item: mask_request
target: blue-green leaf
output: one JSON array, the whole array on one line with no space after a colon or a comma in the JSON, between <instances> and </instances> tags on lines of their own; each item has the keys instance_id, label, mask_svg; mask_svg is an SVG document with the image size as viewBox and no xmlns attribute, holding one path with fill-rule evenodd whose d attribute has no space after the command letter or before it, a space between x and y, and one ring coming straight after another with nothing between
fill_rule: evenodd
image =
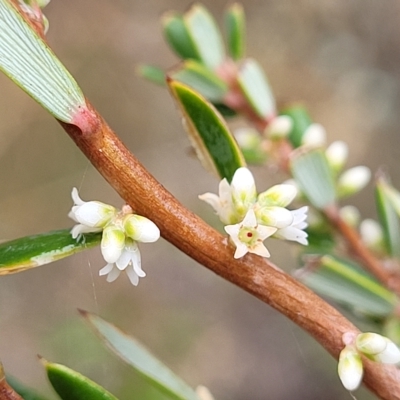
<instances>
[{"instance_id":1,"label":"blue-green leaf","mask_svg":"<svg viewBox=\"0 0 400 400\"><path fill-rule=\"evenodd\" d=\"M245 165L245 161L243 156L225 121L212 104L211 104L202 96L192 89L182 83L170 80L169 85L170 89L180 108L184 117L185 127L198 156L204 167L214 173L221 178L227 178L230 182L237 169Z\"/></svg>"},{"instance_id":2,"label":"blue-green leaf","mask_svg":"<svg viewBox=\"0 0 400 400\"><path fill-rule=\"evenodd\" d=\"M59 120L69 123L73 123L73 117L81 110L86 108L85 97L74 79L45 43L22 17L10 1L0 0L0 69L27 93Z\"/></svg>"},{"instance_id":3,"label":"blue-green leaf","mask_svg":"<svg viewBox=\"0 0 400 400\"><path fill-rule=\"evenodd\" d=\"M302 192L315 207L319 209L323 209L333 204L335 201L336 196L335 191L335 184L332 173L324 152L319 149L300 149L292 156L290 165L292 174L294 178L299 185Z\"/></svg>"},{"instance_id":4,"label":"blue-green leaf","mask_svg":"<svg viewBox=\"0 0 400 400\"><path fill-rule=\"evenodd\" d=\"M297 275L302 282L320 294L331 298L338 302L370 316L384 317L391 314L397 305L397 299L395 294L385 288L371 276L354 263L331 255L324 255L320 260L318 267L309 271L306 269L301 270Z\"/></svg>"},{"instance_id":5,"label":"blue-green leaf","mask_svg":"<svg viewBox=\"0 0 400 400\"><path fill-rule=\"evenodd\" d=\"M161 86L165 86L166 84L166 79L165 72L160 68L155 66L144 64L142 64L137 67L136 71L138 75Z\"/></svg>"},{"instance_id":6,"label":"blue-green leaf","mask_svg":"<svg viewBox=\"0 0 400 400\"><path fill-rule=\"evenodd\" d=\"M130 365L153 385L173 399L180 400L199 400L194 390L177 376L154 356L149 351L133 338L127 335L111 324L97 316L87 312L81 311L82 314L109 348L118 356Z\"/></svg>"},{"instance_id":7,"label":"blue-green leaf","mask_svg":"<svg viewBox=\"0 0 400 400\"><path fill-rule=\"evenodd\" d=\"M117 398L101 386L91 380L78 372L71 369L63 365L49 362L43 359L41 359L46 371L49 380L54 389L62 400L118 400Z\"/></svg>"},{"instance_id":8,"label":"blue-green leaf","mask_svg":"<svg viewBox=\"0 0 400 400\"><path fill-rule=\"evenodd\" d=\"M388 184L383 177L379 177L376 183L375 193L378 216L383 229L385 247L389 255L396 257L400 257L400 228L399 219L395 209L393 206L393 202L389 194L388 188Z\"/></svg>"},{"instance_id":9,"label":"blue-green leaf","mask_svg":"<svg viewBox=\"0 0 400 400\"><path fill-rule=\"evenodd\" d=\"M276 112L276 107L275 100L267 79L261 67L256 60L248 58L242 63L239 70L237 78L240 87L249 104L258 116L267 120L275 116Z\"/></svg>"},{"instance_id":10,"label":"blue-green leaf","mask_svg":"<svg viewBox=\"0 0 400 400\"><path fill-rule=\"evenodd\" d=\"M206 98L212 102L216 102L221 101L228 90L228 85L214 73L199 62L192 60L186 60L178 70L173 72L170 76L174 79L186 84L196 90Z\"/></svg>"},{"instance_id":11,"label":"blue-green leaf","mask_svg":"<svg viewBox=\"0 0 400 400\"><path fill-rule=\"evenodd\" d=\"M226 10L225 17L225 24L227 33L228 49L231 56L234 60L238 60L244 56L245 50L245 16L242 5L238 3L234 3Z\"/></svg>"},{"instance_id":12,"label":"blue-green leaf","mask_svg":"<svg viewBox=\"0 0 400 400\"><path fill-rule=\"evenodd\" d=\"M79 242L70 235L70 229L66 229L21 238L8 242L0 243L0 275L20 272L32 268L53 262L99 244L101 240L101 233L84 234Z\"/></svg>"}]
</instances>

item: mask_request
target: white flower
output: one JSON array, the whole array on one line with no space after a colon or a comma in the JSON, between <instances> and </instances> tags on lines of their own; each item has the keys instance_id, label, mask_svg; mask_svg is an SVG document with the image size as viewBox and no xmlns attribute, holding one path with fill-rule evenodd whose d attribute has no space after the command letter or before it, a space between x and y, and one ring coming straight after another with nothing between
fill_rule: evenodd
<instances>
[{"instance_id":1,"label":"white flower","mask_svg":"<svg viewBox=\"0 0 400 400\"><path fill-rule=\"evenodd\" d=\"M127 239L123 250L118 258L115 263L109 263L103 268L99 272L99 276L107 275L107 282L112 282L117 279L121 271L125 271L131 283L135 286L138 286L139 278L147 276L141 267L141 257L139 249L136 242L130 239Z\"/></svg>"},{"instance_id":2,"label":"white flower","mask_svg":"<svg viewBox=\"0 0 400 400\"><path fill-rule=\"evenodd\" d=\"M132 239L139 242L147 243L154 242L158 240L160 236L160 230L152 221L145 217L139 215L131 214L125 217L123 223L125 234Z\"/></svg>"},{"instance_id":3,"label":"white flower","mask_svg":"<svg viewBox=\"0 0 400 400\"><path fill-rule=\"evenodd\" d=\"M77 189L73 187L72 194L72 198L74 202L74 205L68 215L71 219L79 223L72 228L71 232L72 238L78 238L83 233L96 232L100 232L112 218L116 216L117 210L112 206L96 201L83 202L79 196Z\"/></svg>"},{"instance_id":4,"label":"white flower","mask_svg":"<svg viewBox=\"0 0 400 400\"><path fill-rule=\"evenodd\" d=\"M296 241L303 245L308 245L307 236L309 235L303 230L309 225L305 221L307 217L308 206L304 206L296 210L290 211L293 217L293 221L290 226L280 229L278 229L274 236L280 239L284 239L292 241Z\"/></svg>"},{"instance_id":5,"label":"white flower","mask_svg":"<svg viewBox=\"0 0 400 400\"><path fill-rule=\"evenodd\" d=\"M368 333L360 333L356 339L356 346L358 350L364 354L369 358L374 361L386 364L396 364L400 362L400 351L398 347L390 340L386 337L375 333Z\"/></svg>"},{"instance_id":6,"label":"white flower","mask_svg":"<svg viewBox=\"0 0 400 400\"><path fill-rule=\"evenodd\" d=\"M359 386L362 380L363 374L363 367L361 358L356 349L351 345L347 345L341 352L339 357L338 368L338 374L340 378L343 385L347 390L352 391L356 390Z\"/></svg>"},{"instance_id":7,"label":"white flower","mask_svg":"<svg viewBox=\"0 0 400 400\"><path fill-rule=\"evenodd\" d=\"M206 202L211 205L218 216L223 223L227 224L235 222L235 211L233 207L231 192L231 188L227 180L223 178L219 185L219 196L215 194L211 193L206 193L199 196L200 199Z\"/></svg>"},{"instance_id":8,"label":"white flower","mask_svg":"<svg viewBox=\"0 0 400 400\"><path fill-rule=\"evenodd\" d=\"M376 221L372 219L366 219L361 222L359 229L362 240L366 246L374 250L382 250L384 238L383 234L383 230L380 224Z\"/></svg>"},{"instance_id":9,"label":"white flower","mask_svg":"<svg viewBox=\"0 0 400 400\"><path fill-rule=\"evenodd\" d=\"M262 225L257 223L256 217L253 209L250 209L241 223L234 225L229 225L225 226L225 230L230 236L236 247L234 258L241 258L248 252L257 254L263 257L269 257L270 253L264 245L263 242L266 238L274 234L277 230L277 228Z\"/></svg>"},{"instance_id":10,"label":"white flower","mask_svg":"<svg viewBox=\"0 0 400 400\"><path fill-rule=\"evenodd\" d=\"M294 220L293 213L284 207L270 206L268 207L263 207L256 209L255 214L256 212L257 221L263 225L270 226L274 227L278 229L282 229L291 226Z\"/></svg>"}]
</instances>

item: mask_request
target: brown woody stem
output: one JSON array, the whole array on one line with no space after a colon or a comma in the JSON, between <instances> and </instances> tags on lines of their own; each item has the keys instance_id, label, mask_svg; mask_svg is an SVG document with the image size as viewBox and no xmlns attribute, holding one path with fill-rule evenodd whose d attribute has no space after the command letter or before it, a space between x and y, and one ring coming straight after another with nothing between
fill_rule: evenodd
<instances>
[{"instance_id":1,"label":"brown woody stem","mask_svg":"<svg viewBox=\"0 0 400 400\"><path fill-rule=\"evenodd\" d=\"M88 131L82 131L75 126L61 123L66 131L94 166L120 195L136 212L153 220L159 227L164 238L188 255L218 275L240 287L279 311L312 335L328 352L337 359L343 347L342 336L345 332L358 332L357 328L336 310L311 291L268 261L257 256L248 254L243 258L236 261L233 257L234 250L223 236L182 205L158 182L150 174L126 148L98 113L88 103L88 107L98 116L98 123L93 125ZM374 392L383 399L400 399L400 380L396 367L383 365L366 361L365 368L364 383Z\"/></svg>"}]
</instances>

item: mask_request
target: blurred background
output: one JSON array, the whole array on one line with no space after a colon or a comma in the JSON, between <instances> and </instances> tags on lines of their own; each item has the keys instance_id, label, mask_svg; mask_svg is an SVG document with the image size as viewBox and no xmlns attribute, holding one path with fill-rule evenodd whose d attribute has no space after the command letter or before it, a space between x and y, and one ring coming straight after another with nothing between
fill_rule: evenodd
<instances>
[{"instance_id":1,"label":"blurred background","mask_svg":"<svg viewBox=\"0 0 400 400\"><path fill-rule=\"evenodd\" d=\"M141 246L143 266L148 275L137 287L132 287L125 275L110 285L97 273L104 263L97 248L56 263L0 279L0 357L7 372L55 399L35 355L68 365L100 383L122 399L163 399L102 346L78 315L77 308L93 311L138 338L172 369L193 386L205 384L218 400L350 399L351 395L342 388L336 373L337 364L315 341L280 314L197 264L161 239L157 244ZM392 0L382 2L367 0L246 0L248 55L257 58L265 68L278 102L301 101L307 105L314 120L326 126L329 141L340 139L349 142L351 150L348 167L366 163L373 171L383 165L390 171L395 186L399 187L400 174L397 164L399 158L400 96L400 2ZM55 52L75 77L85 93L131 150L157 179L185 205L211 223L218 226L211 209L197 199L198 194L217 191L218 181L202 169L198 161L190 155L189 143L182 128L179 115L167 91L135 76L135 67L142 61L169 68L178 62L163 40L159 20L163 12L173 9L183 12L190 6L190 1L88 0L52 1L44 11L50 21L48 39ZM72 226L67 214L72 204L70 194L72 187L78 187L84 200L96 199L121 207L122 201L88 162L54 120L9 80L0 75L0 241ZM288 243L271 241L272 262L291 272L296 266ZM374 217L373 192L370 186L349 202L359 207L364 217ZM258 190L264 190L282 179L266 169L254 168ZM203 4L211 10L220 23L226 1L206 0ZM356 396L360 399L374 399L362 388Z\"/></svg>"}]
</instances>

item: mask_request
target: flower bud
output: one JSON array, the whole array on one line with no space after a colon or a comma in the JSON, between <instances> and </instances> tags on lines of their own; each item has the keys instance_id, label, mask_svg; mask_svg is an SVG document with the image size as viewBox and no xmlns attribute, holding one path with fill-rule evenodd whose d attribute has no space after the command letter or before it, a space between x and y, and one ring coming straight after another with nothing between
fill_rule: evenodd
<instances>
[{"instance_id":1,"label":"flower bud","mask_svg":"<svg viewBox=\"0 0 400 400\"><path fill-rule=\"evenodd\" d=\"M294 219L291 212L285 208L281 207L271 206L273 207L262 207L256 211L257 220L264 225L274 227L278 229L286 228L292 224Z\"/></svg>"},{"instance_id":2,"label":"flower bud","mask_svg":"<svg viewBox=\"0 0 400 400\"><path fill-rule=\"evenodd\" d=\"M351 195L356 193L363 189L369 182L371 177L371 172L369 168L365 166L359 166L350 169L344 172L340 177L338 181L338 185L337 190L339 197L343 197Z\"/></svg>"},{"instance_id":3,"label":"flower bud","mask_svg":"<svg viewBox=\"0 0 400 400\"><path fill-rule=\"evenodd\" d=\"M387 338L384 337L387 343L385 350L371 357L372 360L385 364L398 364L400 361L400 351L398 347L391 341Z\"/></svg>"},{"instance_id":4,"label":"flower bud","mask_svg":"<svg viewBox=\"0 0 400 400\"><path fill-rule=\"evenodd\" d=\"M340 378L343 385L347 390L352 391L356 390L359 386L362 380L363 374L363 367L361 357L353 346L349 345L344 347L339 356L338 371L339 378Z\"/></svg>"},{"instance_id":5,"label":"flower bud","mask_svg":"<svg viewBox=\"0 0 400 400\"><path fill-rule=\"evenodd\" d=\"M342 141L336 141L331 143L331 144L326 150L325 154L328 161L332 169L335 173L339 172L343 167L347 160L348 154L348 147L346 143Z\"/></svg>"},{"instance_id":6,"label":"flower bud","mask_svg":"<svg viewBox=\"0 0 400 400\"><path fill-rule=\"evenodd\" d=\"M281 115L273 119L267 127L264 132L265 136L273 140L275 140L287 137L291 131L293 127L293 121L291 117L285 115Z\"/></svg>"},{"instance_id":7,"label":"flower bud","mask_svg":"<svg viewBox=\"0 0 400 400\"><path fill-rule=\"evenodd\" d=\"M152 221L145 217L138 215L132 214L125 217L123 223L125 234L132 239L139 242L154 242L158 240L160 236L160 231L158 227Z\"/></svg>"},{"instance_id":8,"label":"flower bud","mask_svg":"<svg viewBox=\"0 0 400 400\"><path fill-rule=\"evenodd\" d=\"M320 124L316 123L313 123L308 127L304 133L302 140L302 145L305 145L315 147L321 147L325 145L326 141L326 131L324 127Z\"/></svg>"},{"instance_id":9,"label":"flower bud","mask_svg":"<svg viewBox=\"0 0 400 400\"><path fill-rule=\"evenodd\" d=\"M231 190L232 198L235 209L239 215L245 215L248 210L254 203L257 195L256 188L253 176L249 169L242 167L237 169L233 177L231 184Z\"/></svg>"},{"instance_id":10,"label":"flower bud","mask_svg":"<svg viewBox=\"0 0 400 400\"><path fill-rule=\"evenodd\" d=\"M123 231L119 228L113 225L111 225L106 227L103 231L101 243L101 250L103 257L107 263L114 263L118 260L121 255L125 245L125 235Z\"/></svg>"},{"instance_id":11,"label":"flower bud","mask_svg":"<svg viewBox=\"0 0 400 400\"><path fill-rule=\"evenodd\" d=\"M383 248L383 231L381 225L376 221L372 219L366 219L361 222L359 229L362 240L368 248L374 249L378 250Z\"/></svg>"},{"instance_id":12,"label":"flower bud","mask_svg":"<svg viewBox=\"0 0 400 400\"><path fill-rule=\"evenodd\" d=\"M353 227L359 226L358 225L360 221L360 213L356 206L348 205L343 207L339 210L340 217L349 225Z\"/></svg>"},{"instance_id":13,"label":"flower bud","mask_svg":"<svg viewBox=\"0 0 400 400\"><path fill-rule=\"evenodd\" d=\"M285 207L291 203L297 194L297 190L295 186L290 184L280 184L272 187L266 191L259 194L257 202L261 206L272 206Z\"/></svg>"},{"instance_id":14,"label":"flower bud","mask_svg":"<svg viewBox=\"0 0 400 400\"><path fill-rule=\"evenodd\" d=\"M387 345L386 338L378 334L369 332L367 333L362 333L357 336L355 344L358 350L368 356L375 355L382 352L386 349Z\"/></svg>"}]
</instances>

